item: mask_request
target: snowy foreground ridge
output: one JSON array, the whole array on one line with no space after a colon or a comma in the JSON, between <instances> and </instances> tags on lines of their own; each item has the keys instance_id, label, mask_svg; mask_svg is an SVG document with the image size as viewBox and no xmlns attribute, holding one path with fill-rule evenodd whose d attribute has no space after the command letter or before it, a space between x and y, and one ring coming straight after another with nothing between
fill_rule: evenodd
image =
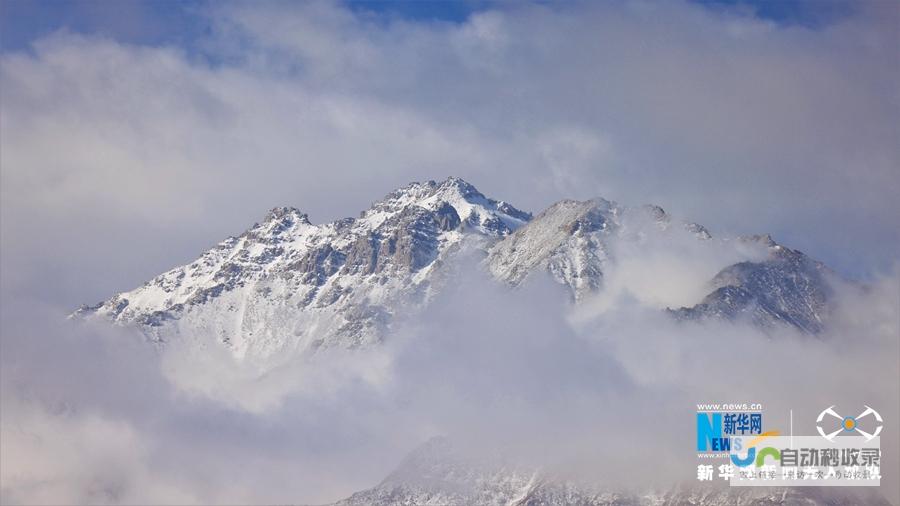
<instances>
[{"instance_id":1,"label":"snowy foreground ridge","mask_svg":"<svg viewBox=\"0 0 900 506\"><path fill-rule=\"evenodd\" d=\"M140 328L152 341L162 344L174 339L193 339L224 346L237 358L264 358L274 353L311 353L327 347L355 348L371 346L385 339L396 316L421 310L457 272L451 260L462 252L475 252L483 258L482 267L499 282L515 287L542 270L567 288L575 304L603 290L606 273L616 267L622 244L641 244L645 248L655 248L654 236L679 233L714 247L717 242L700 224L676 223L658 206L627 207L599 198L586 201L562 200L535 216L505 202L487 197L462 179L452 177L442 182L412 183L385 196L356 217L315 226L298 208L277 207L239 236L227 238L190 263L161 274L140 287L76 311L75 317L98 318ZM754 257L726 267L708 283L709 294L689 307L659 309L678 319L745 319L763 327L788 325L814 335L823 329L829 312L831 271L800 252L778 245L769 236L751 236L729 241L732 247L756 252Z\"/></svg>"}]
</instances>

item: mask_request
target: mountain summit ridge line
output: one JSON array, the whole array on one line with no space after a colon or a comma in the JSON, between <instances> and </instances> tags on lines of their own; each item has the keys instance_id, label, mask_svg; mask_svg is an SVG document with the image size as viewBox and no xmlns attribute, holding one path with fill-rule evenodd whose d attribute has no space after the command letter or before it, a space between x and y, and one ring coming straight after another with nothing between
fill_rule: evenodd
<instances>
[{"instance_id":1,"label":"mountain summit ridge line","mask_svg":"<svg viewBox=\"0 0 900 506\"><path fill-rule=\"evenodd\" d=\"M461 178L451 177L441 182L413 182L388 194L358 216L316 225L298 208L284 206L271 209L263 219L238 236L226 238L191 263L171 269L131 291L122 292L94 306L83 306L72 315L138 327L150 340L162 344L177 338L224 346L237 357L261 358L284 352L313 353L322 348L356 348L376 345L388 335L399 308L416 311L426 306L453 274L446 264L464 250L484 255L483 268L495 279L515 288L537 272L546 272L566 288L575 304L603 290L607 273L617 267L617 246L632 243L653 248L652 237L679 234L704 244L716 241L701 224L677 222L657 205L630 207L600 198L585 201L561 200L535 216L506 202L487 197ZM684 308L660 307L678 320L724 319L749 321L761 327L790 326L813 335L823 330L831 306L833 272L801 252L783 247L766 235L727 240L729 247L752 249L756 256L725 267L710 281L707 296Z\"/></svg>"}]
</instances>

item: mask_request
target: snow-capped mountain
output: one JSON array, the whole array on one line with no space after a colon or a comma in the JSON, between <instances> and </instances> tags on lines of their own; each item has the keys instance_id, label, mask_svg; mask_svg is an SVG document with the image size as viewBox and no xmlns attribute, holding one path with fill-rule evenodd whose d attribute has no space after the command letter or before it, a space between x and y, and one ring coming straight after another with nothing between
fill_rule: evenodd
<instances>
[{"instance_id":1,"label":"snow-capped mountain","mask_svg":"<svg viewBox=\"0 0 900 506\"><path fill-rule=\"evenodd\" d=\"M237 237L229 237L191 263L161 274L137 289L119 294L93 307L82 307L76 314L83 316L95 315L122 324L137 324L155 341L161 342L180 337L220 341L237 356L265 356L283 350L313 351L322 346L353 348L378 342L391 323L393 312L401 306L412 310L426 302L442 282L441 264L469 238L475 244L489 245L526 223L532 216L504 202L487 198L462 179L450 178L443 182L413 183L386 196L356 218L348 218L314 226L300 210L284 207L271 210L264 220Z\"/></svg>"},{"instance_id":2,"label":"snow-capped mountain","mask_svg":"<svg viewBox=\"0 0 900 506\"><path fill-rule=\"evenodd\" d=\"M728 506L737 504L747 506L831 506L851 504L886 506L891 504L875 490L838 487L819 488L811 487L727 487L722 484L682 485L668 490L636 492L614 486L578 483L534 469L527 469L502 459L475 457L458 449L448 438L438 437L425 443L415 450L386 478L373 488L358 492L338 502L334 506L399 506L403 505L462 506L470 505L493 506Z\"/></svg>"},{"instance_id":3,"label":"snow-capped mountain","mask_svg":"<svg viewBox=\"0 0 900 506\"><path fill-rule=\"evenodd\" d=\"M118 324L139 326L151 340L161 343L174 339L193 339L201 345L222 344L238 358L263 357L282 352L310 353L326 347L356 348L372 345L383 339L399 313L410 314L426 305L452 275L447 262L463 249L484 252L484 266L497 280L515 286L536 272L545 271L570 290L574 301L604 289L604 275L617 264L613 246L622 241L639 241L677 226L698 241L711 241L711 236L700 224L677 224L657 206L627 207L600 198L582 202L567 200L556 203L535 217L507 203L486 197L470 184L456 177L440 182L412 183L389 194L356 217L315 226L302 211L288 207L275 208L242 235L227 238L191 263L163 273L142 286L76 312L79 317L107 319ZM749 317L759 325L789 324L808 332L821 331L827 316L829 295L827 268L798 252L760 238L743 240L766 250L769 258L728 265L710 283L710 294L695 306L670 311L680 319Z\"/></svg>"}]
</instances>

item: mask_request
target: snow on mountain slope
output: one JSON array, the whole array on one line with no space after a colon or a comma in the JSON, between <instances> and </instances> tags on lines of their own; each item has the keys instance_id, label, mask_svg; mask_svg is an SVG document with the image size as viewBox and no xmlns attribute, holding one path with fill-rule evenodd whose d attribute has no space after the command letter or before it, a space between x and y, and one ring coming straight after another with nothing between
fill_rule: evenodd
<instances>
[{"instance_id":1,"label":"snow on mountain slope","mask_svg":"<svg viewBox=\"0 0 900 506\"><path fill-rule=\"evenodd\" d=\"M491 248L487 263L494 276L513 285L521 283L529 273L543 269L549 270L557 280L570 286L576 295L600 288L603 266L607 259L605 239L619 228L619 216L622 210L613 203L600 199L583 202L566 200L556 203L536 217L533 222Z\"/></svg>"},{"instance_id":2,"label":"snow on mountain slope","mask_svg":"<svg viewBox=\"0 0 900 506\"><path fill-rule=\"evenodd\" d=\"M502 239L490 249L487 264L494 277L514 285L520 284L531 272L546 270L560 283L568 286L575 301L602 288L605 274L617 267L617 245L626 240L634 244L648 244L647 235L665 233L672 225L672 219L658 206L626 207L601 199L582 202L565 200L553 205L526 225ZM802 253L777 244L769 235L744 237L732 242L735 249L750 248L764 253L763 259L745 260L725 267L707 283L709 292L697 305L668 311L681 321L717 318L732 320L748 320L763 329L785 324L812 334L822 332L831 309L832 285L837 278L827 267ZM686 223L681 226L698 240L707 241L712 237L700 224Z\"/></svg>"},{"instance_id":3,"label":"snow on mountain slope","mask_svg":"<svg viewBox=\"0 0 900 506\"><path fill-rule=\"evenodd\" d=\"M653 247L647 238L671 230L673 220L657 206L627 207L602 199L558 202L532 220L531 214L485 196L462 179L450 178L442 182L413 183L391 193L356 217L315 226L299 209L279 207L238 237L229 237L187 265L170 270L131 291L120 293L97 305L78 309L75 316L105 319L122 325L137 325L151 340L162 343L175 339L191 340L199 347L223 345L238 359L264 359L276 354L311 353L326 347L355 348L380 342L399 314L411 314L423 307L452 275L446 264L461 249L482 250L486 255L484 266L496 278L515 287L534 272L545 271L568 288L576 301L603 288L606 274L617 266L616 245L623 241ZM709 296L696 306L672 311L681 319L712 317L736 318L751 312L755 323L765 325L785 323L813 333L822 329L830 294L822 265L774 243L761 246L769 249L769 258L761 262L747 260L725 268L712 282ZM681 225L694 240L712 244L709 233L696 223Z\"/></svg>"},{"instance_id":4,"label":"snow on mountain slope","mask_svg":"<svg viewBox=\"0 0 900 506\"><path fill-rule=\"evenodd\" d=\"M528 224L500 241L490 249L487 265L495 277L513 285L519 284L531 273L537 270L546 270L560 283L569 287L575 301L601 288L607 265L615 262L611 246L616 240L642 241L645 234L665 231L671 225L671 218L658 206L627 207L598 198L582 202L565 200L552 205ZM702 227L695 224L682 225L698 239L709 239L711 235Z\"/></svg>"},{"instance_id":5,"label":"snow on mountain slope","mask_svg":"<svg viewBox=\"0 0 900 506\"><path fill-rule=\"evenodd\" d=\"M747 319L762 327L769 327L781 323L787 324L813 334L821 332L831 311L832 280L836 275L821 263L809 258L801 252L778 245L769 235L743 238L743 241L763 244L768 249L768 258L760 262L741 262L727 267L718 273L711 282L712 292L697 305L672 311L677 318L693 320L710 318Z\"/></svg>"},{"instance_id":6,"label":"snow on mountain slope","mask_svg":"<svg viewBox=\"0 0 900 506\"><path fill-rule=\"evenodd\" d=\"M440 273L444 258L470 237L474 242L496 240L526 223L532 217L506 203L487 198L466 182L452 177L443 182L413 183L390 194L355 219L349 218L322 225L312 225L305 214L294 208L274 208L263 220L239 236L226 239L187 266L174 268L132 291L121 293L95 306L81 308L76 315L103 318L122 324L137 324L155 341L161 342L180 337L197 340L201 346L218 340L238 356L263 358L277 352L310 352L322 347L352 348L376 343L390 325L394 311L402 305L412 310L427 301L442 280Z\"/></svg>"}]
</instances>

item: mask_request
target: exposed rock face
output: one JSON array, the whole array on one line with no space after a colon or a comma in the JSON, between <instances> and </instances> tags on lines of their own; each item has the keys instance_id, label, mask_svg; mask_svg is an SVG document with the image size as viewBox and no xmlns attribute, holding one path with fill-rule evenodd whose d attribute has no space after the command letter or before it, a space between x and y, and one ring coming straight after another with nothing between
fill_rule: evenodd
<instances>
[{"instance_id":1,"label":"exposed rock face","mask_svg":"<svg viewBox=\"0 0 900 506\"><path fill-rule=\"evenodd\" d=\"M283 352L311 353L323 347L355 348L380 342L400 311L408 315L425 306L451 275L445 265L460 249L483 250L485 268L497 279L514 287L536 272L546 272L569 289L574 301L604 289L605 274L616 266L615 245L627 240L641 245L649 235L672 230L673 220L658 206L627 207L602 199L557 202L535 218L505 202L488 198L462 179L450 178L442 182L413 183L391 193L355 218L348 218L314 226L305 214L291 207L277 207L240 236L227 238L191 263L162 274L134 290L121 293L97 305L79 309L75 315L137 325L154 341L161 343L174 339L192 339L204 344L221 343L237 357L261 358ZM746 261L726 267L711 282L709 295L696 306L671 311L678 319L747 318L761 326L786 324L813 333L821 331L826 322L830 294L828 269L799 252L779 246L769 238L746 239L769 253L763 261ZM693 240L712 242L709 232L698 224L681 224Z\"/></svg>"}]
</instances>

